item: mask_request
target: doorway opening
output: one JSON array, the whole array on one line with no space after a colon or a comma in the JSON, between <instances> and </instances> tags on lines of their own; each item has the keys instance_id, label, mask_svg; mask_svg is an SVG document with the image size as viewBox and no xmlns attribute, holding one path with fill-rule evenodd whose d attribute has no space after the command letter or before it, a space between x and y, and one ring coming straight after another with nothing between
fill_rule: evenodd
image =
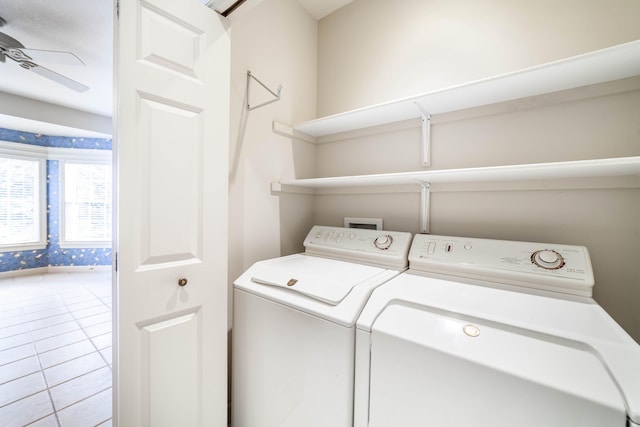
<instances>
[{"instance_id":1,"label":"doorway opening","mask_svg":"<svg viewBox=\"0 0 640 427\"><path fill-rule=\"evenodd\" d=\"M0 425L87 426L109 425L112 415L112 285L111 262L112 197L111 138L52 137L5 129L0 131L0 173L0 336Z\"/></svg>"}]
</instances>

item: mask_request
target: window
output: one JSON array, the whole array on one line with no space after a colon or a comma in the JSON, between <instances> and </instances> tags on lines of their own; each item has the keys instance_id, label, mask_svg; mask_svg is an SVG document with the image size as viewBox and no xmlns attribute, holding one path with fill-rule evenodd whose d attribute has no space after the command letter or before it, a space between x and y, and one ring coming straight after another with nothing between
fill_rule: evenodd
<instances>
[{"instance_id":1,"label":"window","mask_svg":"<svg viewBox=\"0 0 640 427\"><path fill-rule=\"evenodd\" d=\"M63 176L63 229L60 244L65 247L98 247L111 245L112 219L112 169L110 164L82 163L71 162L67 161L64 165Z\"/></svg>"},{"instance_id":2,"label":"window","mask_svg":"<svg viewBox=\"0 0 640 427\"><path fill-rule=\"evenodd\" d=\"M0 159L0 247L13 249L41 247L45 247L44 212L41 208L44 204L44 173L45 163L43 159L22 158L2 155Z\"/></svg>"}]
</instances>

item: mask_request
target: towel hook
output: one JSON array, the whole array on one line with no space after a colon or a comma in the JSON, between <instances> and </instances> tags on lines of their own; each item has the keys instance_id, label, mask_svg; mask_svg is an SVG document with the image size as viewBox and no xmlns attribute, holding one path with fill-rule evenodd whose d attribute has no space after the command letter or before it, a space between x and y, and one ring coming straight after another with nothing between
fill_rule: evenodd
<instances>
[{"instance_id":1,"label":"towel hook","mask_svg":"<svg viewBox=\"0 0 640 427\"><path fill-rule=\"evenodd\" d=\"M249 69L247 72L247 109L250 110L256 109L263 106L273 103L280 100L281 96L281 92L284 87L285 86L279 85L276 92L273 91L252 74ZM250 101L249 92L251 78L257 82L271 94L276 98L257 105L251 106Z\"/></svg>"}]
</instances>

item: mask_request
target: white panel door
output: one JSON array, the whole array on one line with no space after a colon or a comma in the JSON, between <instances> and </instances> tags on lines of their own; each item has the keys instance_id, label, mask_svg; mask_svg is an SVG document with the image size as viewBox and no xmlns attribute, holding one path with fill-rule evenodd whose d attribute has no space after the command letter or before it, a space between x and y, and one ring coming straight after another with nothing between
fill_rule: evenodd
<instances>
[{"instance_id":1,"label":"white panel door","mask_svg":"<svg viewBox=\"0 0 640 427\"><path fill-rule=\"evenodd\" d=\"M128 0L120 2L117 22L115 58L117 76L115 157L117 162L117 297L116 302L117 358L114 362L114 419L120 427L224 426L227 421L227 208L230 40L226 20L194 0Z\"/></svg>"}]
</instances>

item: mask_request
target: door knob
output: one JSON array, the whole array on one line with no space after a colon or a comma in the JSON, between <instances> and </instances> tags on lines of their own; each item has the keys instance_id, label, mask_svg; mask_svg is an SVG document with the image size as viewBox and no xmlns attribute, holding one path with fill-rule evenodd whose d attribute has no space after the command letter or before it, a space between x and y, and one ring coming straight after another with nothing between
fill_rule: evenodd
<instances>
[{"instance_id":1,"label":"door knob","mask_svg":"<svg viewBox=\"0 0 640 427\"><path fill-rule=\"evenodd\" d=\"M186 286L188 282L189 281L185 278L180 278L178 281L178 285L182 287Z\"/></svg>"}]
</instances>

